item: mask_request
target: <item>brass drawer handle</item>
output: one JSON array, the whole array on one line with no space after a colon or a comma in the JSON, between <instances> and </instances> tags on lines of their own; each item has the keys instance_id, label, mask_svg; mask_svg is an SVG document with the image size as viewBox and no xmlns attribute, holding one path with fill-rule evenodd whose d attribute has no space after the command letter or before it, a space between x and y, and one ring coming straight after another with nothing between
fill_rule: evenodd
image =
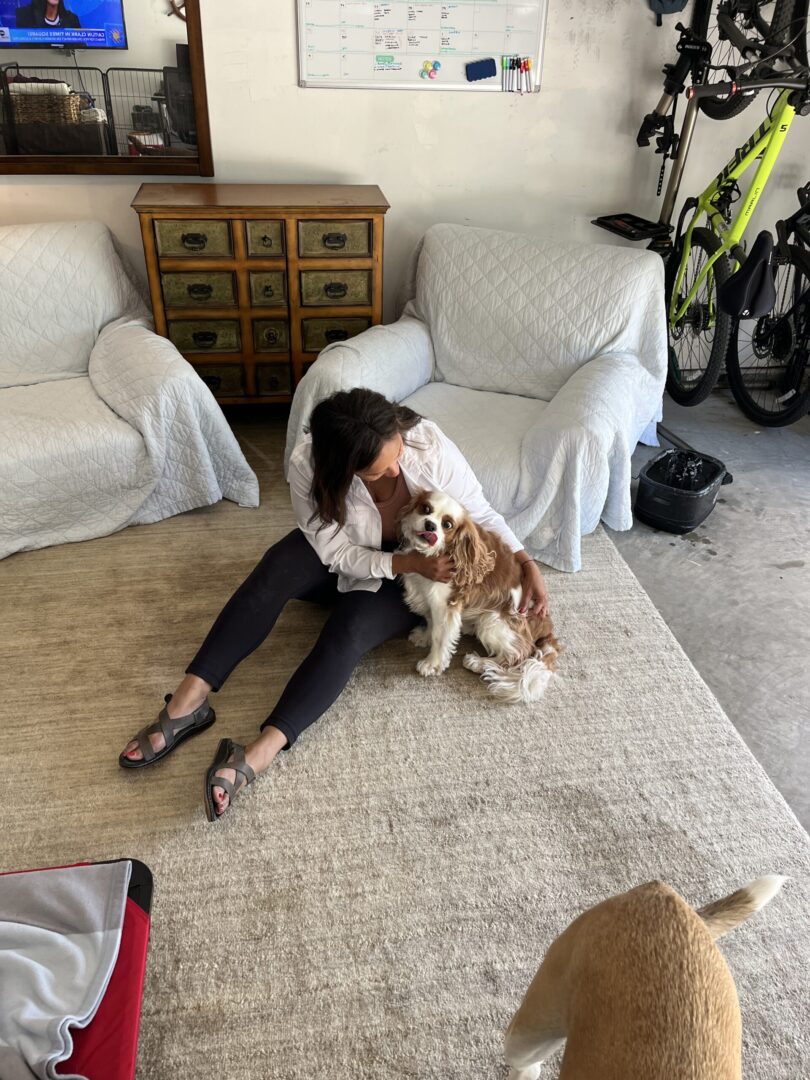
<instances>
[{"instance_id":1,"label":"brass drawer handle","mask_svg":"<svg viewBox=\"0 0 810 1080\"><path fill-rule=\"evenodd\" d=\"M274 345L278 343L279 337L278 331L274 328L270 327L265 329L263 333L264 340L267 344Z\"/></svg>"},{"instance_id":2,"label":"brass drawer handle","mask_svg":"<svg viewBox=\"0 0 810 1080\"><path fill-rule=\"evenodd\" d=\"M333 232L323 234L322 239L323 246L330 250L338 250L345 247L348 239L346 233Z\"/></svg>"},{"instance_id":3,"label":"brass drawer handle","mask_svg":"<svg viewBox=\"0 0 810 1080\"><path fill-rule=\"evenodd\" d=\"M188 295L194 300L199 301L204 301L210 299L213 293L213 286L209 284L199 283L195 283L187 286Z\"/></svg>"},{"instance_id":4,"label":"brass drawer handle","mask_svg":"<svg viewBox=\"0 0 810 1080\"><path fill-rule=\"evenodd\" d=\"M349 336L349 334L347 330L340 328L330 328L326 330L324 335L325 339L328 343L332 343L347 340Z\"/></svg>"},{"instance_id":5,"label":"brass drawer handle","mask_svg":"<svg viewBox=\"0 0 810 1080\"><path fill-rule=\"evenodd\" d=\"M186 249L192 251L196 252L204 250L207 245L208 239L207 235L203 233L185 233L181 235L181 242Z\"/></svg>"},{"instance_id":6,"label":"brass drawer handle","mask_svg":"<svg viewBox=\"0 0 810 1080\"><path fill-rule=\"evenodd\" d=\"M273 247L273 238L269 235L265 234L261 236L260 241L263 247L268 248Z\"/></svg>"},{"instance_id":7,"label":"brass drawer handle","mask_svg":"<svg viewBox=\"0 0 810 1080\"><path fill-rule=\"evenodd\" d=\"M197 331L192 333L192 339L195 345L203 349L211 348L216 345L218 338L218 333L214 331Z\"/></svg>"},{"instance_id":8,"label":"brass drawer handle","mask_svg":"<svg viewBox=\"0 0 810 1080\"><path fill-rule=\"evenodd\" d=\"M263 296L268 299L274 297L274 288L272 284L265 284L263 288Z\"/></svg>"},{"instance_id":9,"label":"brass drawer handle","mask_svg":"<svg viewBox=\"0 0 810 1080\"><path fill-rule=\"evenodd\" d=\"M345 297L348 293L348 285L344 282L330 282L324 285L324 292L327 297L331 299L339 299Z\"/></svg>"},{"instance_id":10,"label":"brass drawer handle","mask_svg":"<svg viewBox=\"0 0 810 1080\"><path fill-rule=\"evenodd\" d=\"M207 375L203 376L200 376L202 380L212 392L216 392L221 387L221 377L213 375Z\"/></svg>"}]
</instances>

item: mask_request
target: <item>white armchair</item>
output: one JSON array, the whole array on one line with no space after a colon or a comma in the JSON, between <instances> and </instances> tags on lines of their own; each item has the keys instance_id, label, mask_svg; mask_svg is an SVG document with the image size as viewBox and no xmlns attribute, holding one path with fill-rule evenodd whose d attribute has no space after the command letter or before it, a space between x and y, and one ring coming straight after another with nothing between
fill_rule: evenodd
<instances>
[{"instance_id":1,"label":"white armchair","mask_svg":"<svg viewBox=\"0 0 810 1080\"><path fill-rule=\"evenodd\" d=\"M259 505L258 483L211 393L171 343L153 333L146 308L118 258L108 229L96 222L27 225L0 228L0 558L17 551L105 535L131 524L151 522L226 498L247 506Z\"/></svg>"},{"instance_id":2,"label":"white armchair","mask_svg":"<svg viewBox=\"0 0 810 1080\"><path fill-rule=\"evenodd\" d=\"M551 566L568 572L580 569L580 537L594 530L601 519L616 530L631 527L630 457L639 439L657 446L654 424L660 417L667 353L662 260L651 253L599 245L562 245L527 236L444 224L429 228L418 251L414 289L401 318L394 325L374 327L350 341L325 348L300 384L294 398L287 436L287 459L301 437L315 403L338 390L359 386L372 388L434 420L460 447L480 480L488 498L530 550Z\"/></svg>"}]
</instances>

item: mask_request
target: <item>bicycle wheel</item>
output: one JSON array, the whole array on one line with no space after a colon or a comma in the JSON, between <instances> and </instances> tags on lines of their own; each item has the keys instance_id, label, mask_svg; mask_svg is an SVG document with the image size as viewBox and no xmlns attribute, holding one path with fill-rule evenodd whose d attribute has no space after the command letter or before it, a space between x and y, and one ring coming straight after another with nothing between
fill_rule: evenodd
<instances>
[{"instance_id":1,"label":"bicycle wheel","mask_svg":"<svg viewBox=\"0 0 810 1080\"><path fill-rule=\"evenodd\" d=\"M750 39L767 40L774 49L784 45L797 33L799 28L793 28L794 0L720 0L709 21L707 38L712 47L711 65L723 67L736 67L748 62L728 39L721 39L716 13L721 11L730 16L743 34ZM754 100L757 94L737 94L730 98L722 97L700 99L699 106L704 113L712 119L723 120L738 115ZM709 72L707 78L709 82L728 81L728 74L723 70Z\"/></svg>"},{"instance_id":2,"label":"bicycle wheel","mask_svg":"<svg viewBox=\"0 0 810 1080\"><path fill-rule=\"evenodd\" d=\"M808 339L810 335L810 285L794 263L777 264L776 282L777 300L772 313L757 320L738 321L728 354L727 367L730 388L742 411L757 424L770 427L784 426L798 420L810 411L810 364L808 360Z\"/></svg>"},{"instance_id":3,"label":"bicycle wheel","mask_svg":"<svg viewBox=\"0 0 810 1080\"><path fill-rule=\"evenodd\" d=\"M699 404L709 395L726 360L731 330L732 317L720 309L717 302L717 287L725 282L731 273L728 257L724 254L714 263L711 273L704 278L691 304L678 324L669 328L669 366L666 387L670 395L678 404L690 406ZM722 245L718 237L707 228L695 228L692 234L691 247L680 290L678 306L687 295L708 260ZM667 262L666 285L667 312L680 259L680 252L677 248Z\"/></svg>"}]
</instances>

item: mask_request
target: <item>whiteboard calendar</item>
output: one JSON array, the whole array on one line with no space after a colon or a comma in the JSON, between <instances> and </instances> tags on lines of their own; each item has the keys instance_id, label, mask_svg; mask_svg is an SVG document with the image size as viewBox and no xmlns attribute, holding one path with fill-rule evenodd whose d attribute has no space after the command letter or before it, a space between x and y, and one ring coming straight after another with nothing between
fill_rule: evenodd
<instances>
[{"instance_id":1,"label":"whiteboard calendar","mask_svg":"<svg viewBox=\"0 0 810 1080\"><path fill-rule=\"evenodd\" d=\"M423 0L417 3L406 0L298 0L300 86L309 87L389 88L394 89L502 91L502 57L531 58L534 90L541 81L547 0ZM489 58L496 60L496 76L475 82L466 81L467 64Z\"/></svg>"}]
</instances>

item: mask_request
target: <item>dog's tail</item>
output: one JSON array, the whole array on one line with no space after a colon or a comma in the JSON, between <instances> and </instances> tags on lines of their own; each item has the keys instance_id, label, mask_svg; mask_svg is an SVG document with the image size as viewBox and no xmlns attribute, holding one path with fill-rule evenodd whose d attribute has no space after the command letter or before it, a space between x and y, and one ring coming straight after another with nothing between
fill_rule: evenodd
<instances>
[{"instance_id":1,"label":"dog's tail","mask_svg":"<svg viewBox=\"0 0 810 1080\"><path fill-rule=\"evenodd\" d=\"M698 909L697 914L702 918L714 940L732 930L769 902L780 890L787 878L777 875L767 875L753 881L726 897Z\"/></svg>"},{"instance_id":2,"label":"dog's tail","mask_svg":"<svg viewBox=\"0 0 810 1080\"><path fill-rule=\"evenodd\" d=\"M550 643L539 644L533 655L510 667L500 665L493 659L471 654L465 659L465 666L479 674L493 695L507 702L515 704L531 704L541 699L553 675L557 655L560 648L555 641L553 647Z\"/></svg>"}]
</instances>

